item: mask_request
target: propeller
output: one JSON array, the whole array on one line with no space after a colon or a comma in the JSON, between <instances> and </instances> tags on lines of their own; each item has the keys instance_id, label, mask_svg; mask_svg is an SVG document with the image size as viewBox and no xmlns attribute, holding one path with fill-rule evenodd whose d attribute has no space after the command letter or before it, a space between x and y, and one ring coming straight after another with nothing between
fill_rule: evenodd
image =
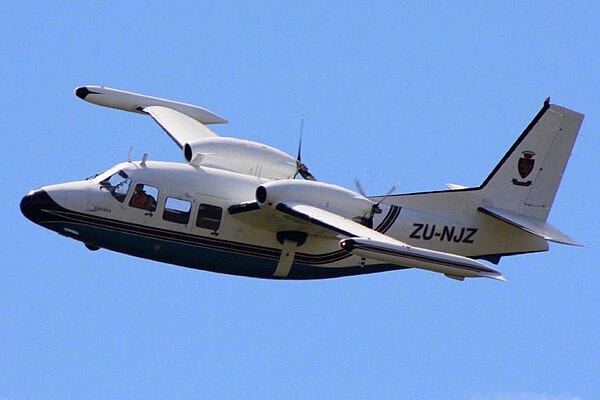
<instances>
[{"instance_id":1,"label":"propeller","mask_svg":"<svg viewBox=\"0 0 600 400\"><path fill-rule=\"evenodd\" d=\"M302 114L301 119L298 150L297 157L296 161L297 169L296 175L299 174L306 180L312 181L316 181L316 179L309 171L307 166L301 161L302 139L303 135L304 119L305 114Z\"/></svg>"},{"instance_id":2,"label":"propeller","mask_svg":"<svg viewBox=\"0 0 600 400\"><path fill-rule=\"evenodd\" d=\"M379 205L386 200L394 191L396 191L400 184L395 183L381 199L377 203L373 203L369 216L363 219L362 224L372 228L373 224L373 219L374 215L383 212ZM355 178L354 181L356 187L359 193L365 197L368 197L361 183L358 178Z\"/></svg>"}]
</instances>

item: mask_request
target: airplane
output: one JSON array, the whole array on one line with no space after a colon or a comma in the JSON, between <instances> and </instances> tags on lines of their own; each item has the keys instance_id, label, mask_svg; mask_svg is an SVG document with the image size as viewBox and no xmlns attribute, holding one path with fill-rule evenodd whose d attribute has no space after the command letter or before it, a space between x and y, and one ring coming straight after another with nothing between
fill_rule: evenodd
<instances>
[{"instance_id":1,"label":"airplane","mask_svg":"<svg viewBox=\"0 0 600 400\"><path fill-rule=\"evenodd\" d=\"M357 191L318 181L301 160L301 141L296 158L263 143L216 135L207 125L227 123L225 119L203 107L100 86L82 86L75 89L77 97L93 104L150 116L183 151L185 163L150 161L146 152L140 161L126 161L85 180L46 186L28 193L21 201L20 208L26 218L63 236L82 242L90 250L106 249L138 257L195 269L248 277L295 280L332 278L415 268L439 273L456 280L481 277L504 281L503 275L492 267L504 256L547 251L551 242L579 246L576 241L546 222L582 122L585 115L545 101L542 108L481 185L472 188L448 183L448 190L367 197L358 183Z\"/></svg>"}]
</instances>

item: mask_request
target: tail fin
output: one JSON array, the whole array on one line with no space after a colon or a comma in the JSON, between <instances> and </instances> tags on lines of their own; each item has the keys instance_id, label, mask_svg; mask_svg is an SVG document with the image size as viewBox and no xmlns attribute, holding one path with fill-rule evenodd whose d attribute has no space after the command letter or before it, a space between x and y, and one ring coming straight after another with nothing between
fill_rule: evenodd
<instances>
[{"instance_id":1,"label":"tail fin","mask_svg":"<svg viewBox=\"0 0 600 400\"><path fill-rule=\"evenodd\" d=\"M547 219L583 119L584 115L557 105L551 105L548 98L540 111L480 187L484 198L483 211L494 211L490 214L516 214L543 225Z\"/></svg>"}]
</instances>

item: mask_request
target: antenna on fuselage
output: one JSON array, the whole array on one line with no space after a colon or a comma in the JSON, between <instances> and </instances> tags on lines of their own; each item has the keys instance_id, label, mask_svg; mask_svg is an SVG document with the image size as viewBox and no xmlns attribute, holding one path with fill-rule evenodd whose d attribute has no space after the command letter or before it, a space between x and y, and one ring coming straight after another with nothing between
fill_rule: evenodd
<instances>
[{"instance_id":1,"label":"antenna on fuselage","mask_svg":"<svg viewBox=\"0 0 600 400\"><path fill-rule=\"evenodd\" d=\"M148 157L148 153L144 153L140 164L143 166L147 165L146 164L147 159Z\"/></svg>"},{"instance_id":2,"label":"antenna on fuselage","mask_svg":"<svg viewBox=\"0 0 600 400\"><path fill-rule=\"evenodd\" d=\"M128 162L132 163L130 162L132 162L132 156L133 146L130 146L128 157Z\"/></svg>"}]
</instances>

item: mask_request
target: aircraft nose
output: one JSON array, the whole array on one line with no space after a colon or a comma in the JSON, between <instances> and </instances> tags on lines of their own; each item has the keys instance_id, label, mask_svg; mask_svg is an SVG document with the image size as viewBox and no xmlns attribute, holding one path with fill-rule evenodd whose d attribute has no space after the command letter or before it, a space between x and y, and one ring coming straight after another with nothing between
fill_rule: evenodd
<instances>
[{"instance_id":1,"label":"aircraft nose","mask_svg":"<svg viewBox=\"0 0 600 400\"><path fill-rule=\"evenodd\" d=\"M20 203L20 208L23 215L34 223L40 223L44 218L44 209L50 209L56 204L50 197L44 189L40 189L30 191L27 195L23 197Z\"/></svg>"}]
</instances>

